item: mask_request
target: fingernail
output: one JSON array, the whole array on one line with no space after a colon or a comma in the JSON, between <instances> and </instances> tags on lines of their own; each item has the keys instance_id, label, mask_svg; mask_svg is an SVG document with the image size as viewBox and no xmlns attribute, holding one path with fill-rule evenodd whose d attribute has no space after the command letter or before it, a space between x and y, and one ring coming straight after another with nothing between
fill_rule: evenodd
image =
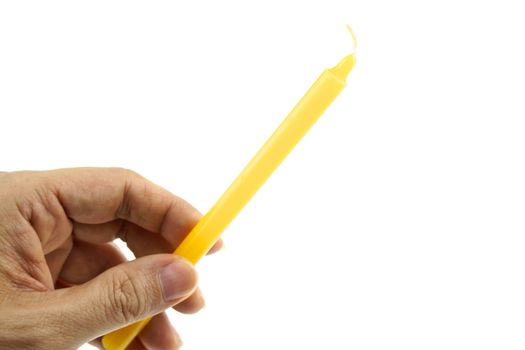
<instances>
[{"instance_id":1,"label":"fingernail","mask_svg":"<svg viewBox=\"0 0 525 350\"><path fill-rule=\"evenodd\" d=\"M195 289L197 280L195 271L192 265L184 259L179 259L167 265L161 270L160 277L163 293L164 300L167 302L171 302L188 295Z\"/></svg>"}]
</instances>

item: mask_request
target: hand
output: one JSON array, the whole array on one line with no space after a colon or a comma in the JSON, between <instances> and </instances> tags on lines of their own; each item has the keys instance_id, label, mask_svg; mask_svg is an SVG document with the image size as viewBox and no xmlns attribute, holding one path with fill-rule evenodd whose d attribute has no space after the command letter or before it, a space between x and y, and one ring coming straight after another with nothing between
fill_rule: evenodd
<instances>
[{"instance_id":1,"label":"hand","mask_svg":"<svg viewBox=\"0 0 525 350\"><path fill-rule=\"evenodd\" d=\"M128 349L177 349L182 342L162 311L174 305L178 311L189 313L198 311L205 304L197 286L196 272L188 261L170 254L201 217L198 211L186 202L129 170L85 168L40 172L0 173L0 349L73 349L92 339L100 348L99 336L152 315L156 315ZM129 262L112 242L116 237L124 240L138 259ZM222 243L218 242L212 250L217 251Z\"/></svg>"}]
</instances>

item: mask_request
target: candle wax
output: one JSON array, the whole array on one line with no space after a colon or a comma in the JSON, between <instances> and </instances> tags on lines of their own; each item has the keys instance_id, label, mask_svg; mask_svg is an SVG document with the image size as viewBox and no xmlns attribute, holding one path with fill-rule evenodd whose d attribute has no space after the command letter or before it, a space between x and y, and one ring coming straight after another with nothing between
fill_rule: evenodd
<instances>
[{"instance_id":1,"label":"candle wax","mask_svg":"<svg viewBox=\"0 0 525 350\"><path fill-rule=\"evenodd\" d=\"M185 258L195 264L207 253L219 238L221 234L285 158L344 88L347 76L355 64L355 55L351 54L343 58L335 67L325 70L253 158L209 211L197 224L179 246L174 253ZM152 318L148 318L103 336L102 342L106 350L124 350Z\"/></svg>"}]
</instances>

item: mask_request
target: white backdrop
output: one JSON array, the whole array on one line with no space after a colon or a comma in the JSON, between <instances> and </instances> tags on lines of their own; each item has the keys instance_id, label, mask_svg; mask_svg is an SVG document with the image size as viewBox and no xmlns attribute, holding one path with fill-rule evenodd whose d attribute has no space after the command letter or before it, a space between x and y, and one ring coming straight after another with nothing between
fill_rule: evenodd
<instances>
[{"instance_id":1,"label":"white backdrop","mask_svg":"<svg viewBox=\"0 0 525 350\"><path fill-rule=\"evenodd\" d=\"M196 315L171 315L188 349L523 349L525 345L525 136L525 23L519 1L416 0L280 1L38 1L0 1L0 165L2 170L35 169L80 166L119 166L132 168L183 197L205 213L322 70L336 63L352 45L343 25L351 22L359 39L358 62L342 95L225 233L227 249L199 264L201 285L207 297L207 309Z\"/></svg>"}]
</instances>

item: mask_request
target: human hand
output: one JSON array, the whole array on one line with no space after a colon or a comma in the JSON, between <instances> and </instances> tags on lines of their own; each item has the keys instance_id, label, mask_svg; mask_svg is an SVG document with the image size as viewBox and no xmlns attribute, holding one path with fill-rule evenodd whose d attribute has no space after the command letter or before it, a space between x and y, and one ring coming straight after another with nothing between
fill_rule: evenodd
<instances>
[{"instance_id":1,"label":"human hand","mask_svg":"<svg viewBox=\"0 0 525 350\"><path fill-rule=\"evenodd\" d=\"M205 304L197 286L197 276L191 264L183 259L170 254L202 216L188 203L133 172L122 169L80 168L40 172L0 173L0 349L73 349L91 340L101 348L99 336L149 316L156 315L127 349L177 349L182 342L162 311L172 306L180 312L189 313L198 311ZM116 237L124 240L138 259L129 262L112 242ZM222 244L219 240L211 252L218 250Z\"/></svg>"}]
</instances>

